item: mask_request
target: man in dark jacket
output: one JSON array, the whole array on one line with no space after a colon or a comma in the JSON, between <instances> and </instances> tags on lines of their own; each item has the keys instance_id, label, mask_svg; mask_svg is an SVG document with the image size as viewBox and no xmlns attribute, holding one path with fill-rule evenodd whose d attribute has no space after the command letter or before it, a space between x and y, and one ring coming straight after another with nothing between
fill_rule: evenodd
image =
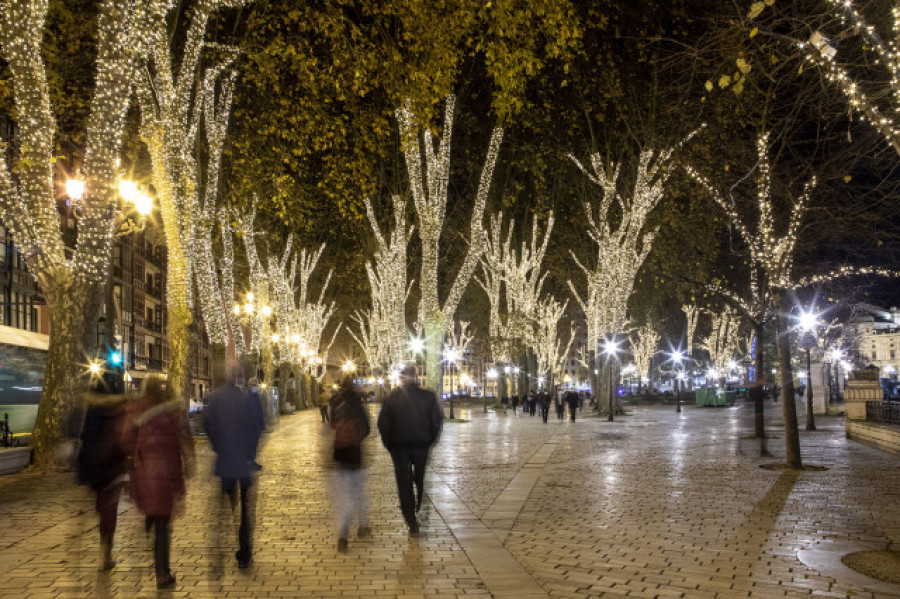
<instances>
[{"instance_id":1,"label":"man in dark jacket","mask_svg":"<svg viewBox=\"0 0 900 599\"><path fill-rule=\"evenodd\" d=\"M221 478L222 489L230 497L232 508L236 507L238 488L240 492L241 516L239 534L239 551L235 554L240 568L248 567L252 559L252 530L250 497L256 453L261 433L265 428L265 419L261 404L253 393L242 392L229 380L212 392L205 416L206 431L213 449L216 453L215 474Z\"/></svg>"},{"instance_id":2,"label":"man in dark jacket","mask_svg":"<svg viewBox=\"0 0 900 599\"><path fill-rule=\"evenodd\" d=\"M424 473L430 447L438 440L443 420L443 411L433 391L418 387L416 366L408 365L400 371L400 387L392 390L386 399L378 418L377 425L384 445L391 455L394 466L401 510L408 527L410 536L419 536L419 525L415 514L421 506L424 488ZM414 496L413 483L419 500Z\"/></svg>"},{"instance_id":3,"label":"man in dark jacket","mask_svg":"<svg viewBox=\"0 0 900 599\"><path fill-rule=\"evenodd\" d=\"M350 523L355 515L358 521L357 538L365 538L371 535L368 505L365 486L365 473L362 463L362 440L371 433L368 414L362 403L362 394L353 382L352 376L348 374L344 377L340 389L331 401L331 428L335 430L333 457L337 464L335 501L338 514L338 551L347 552Z\"/></svg>"}]
</instances>

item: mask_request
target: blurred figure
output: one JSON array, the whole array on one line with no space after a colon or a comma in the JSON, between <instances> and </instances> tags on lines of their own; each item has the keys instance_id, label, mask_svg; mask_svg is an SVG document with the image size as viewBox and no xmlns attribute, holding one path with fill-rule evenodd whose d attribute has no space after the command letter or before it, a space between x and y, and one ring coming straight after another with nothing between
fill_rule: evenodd
<instances>
[{"instance_id":1,"label":"blurred figure","mask_svg":"<svg viewBox=\"0 0 900 599\"><path fill-rule=\"evenodd\" d=\"M443 411L433 391L420 388L417 382L417 373L415 365L407 365L400 372L400 387L393 389L385 400L377 424L385 448L390 452L394 466L401 510L408 527L410 536L419 536L419 525L415 514L420 509L424 491L424 473L430 448L438 439L443 423ZM418 501L414 494L413 483L418 496Z\"/></svg>"},{"instance_id":2,"label":"blurred figure","mask_svg":"<svg viewBox=\"0 0 900 599\"><path fill-rule=\"evenodd\" d=\"M558 420L564 420L565 404L563 400L563 395L564 391L560 389L561 390L557 390L554 396L554 402Z\"/></svg>"},{"instance_id":3,"label":"blurred figure","mask_svg":"<svg viewBox=\"0 0 900 599\"><path fill-rule=\"evenodd\" d=\"M152 526L155 530L154 557L158 588L172 588L176 581L170 569L170 523L176 503L185 496L185 476L192 476L194 468L194 448L182 402L178 399L167 401L168 395L159 377L145 378L142 396L128 404L126 421L122 433L122 445L126 454L131 456L131 492L139 511L145 515L148 528Z\"/></svg>"},{"instance_id":4,"label":"blurred figure","mask_svg":"<svg viewBox=\"0 0 900 599\"><path fill-rule=\"evenodd\" d=\"M319 406L322 423L329 423L329 406L332 395L327 392L323 390L319 395L317 399L317 402Z\"/></svg>"},{"instance_id":5,"label":"blurred figure","mask_svg":"<svg viewBox=\"0 0 900 599\"><path fill-rule=\"evenodd\" d=\"M362 464L361 442L370 432L370 424L368 415L362 403L362 394L354 384L351 375L346 375L337 394L331 399L331 428L335 431L333 455L338 467L336 475L336 498L338 509L338 551L346 552L348 543L349 529L352 519L356 515L358 524L357 537L362 538L370 536L368 504L365 487L365 474Z\"/></svg>"},{"instance_id":6,"label":"blurred figure","mask_svg":"<svg viewBox=\"0 0 900 599\"><path fill-rule=\"evenodd\" d=\"M96 494L95 508L99 518L100 548L100 566L102 570L110 570L116 566L111 554L117 522L117 510L122 489L127 479L127 459L121 444L122 429L125 413L125 397L121 395L106 395L88 392L85 396L86 407L81 436L81 448L77 458L78 484L87 484Z\"/></svg>"},{"instance_id":7,"label":"blurred figure","mask_svg":"<svg viewBox=\"0 0 900 599\"><path fill-rule=\"evenodd\" d=\"M251 391L243 392L234 385L233 380L228 380L212 392L205 417L205 428L212 447L216 454L215 474L221 478L222 491L229 497L232 509L236 509L239 493L240 507L239 549L235 555L240 568L248 568L252 560L252 531L253 527L252 504L253 471L259 469L255 459L261 434L265 429L265 416L257 394L252 391L254 379L250 379Z\"/></svg>"},{"instance_id":8,"label":"blurred figure","mask_svg":"<svg viewBox=\"0 0 900 599\"><path fill-rule=\"evenodd\" d=\"M577 392L570 388L565 394L563 399L568 406L569 410L570 418L570 422L575 422L576 418L576 411L578 407L579 403L579 398Z\"/></svg>"},{"instance_id":9,"label":"blurred figure","mask_svg":"<svg viewBox=\"0 0 900 599\"><path fill-rule=\"evenodd\" d=\"M544 423L548 423L548 418L551 402L550 395L546 391L542 391L539 395L539 399L541 414Z\"/></svg>"}]
</instances>

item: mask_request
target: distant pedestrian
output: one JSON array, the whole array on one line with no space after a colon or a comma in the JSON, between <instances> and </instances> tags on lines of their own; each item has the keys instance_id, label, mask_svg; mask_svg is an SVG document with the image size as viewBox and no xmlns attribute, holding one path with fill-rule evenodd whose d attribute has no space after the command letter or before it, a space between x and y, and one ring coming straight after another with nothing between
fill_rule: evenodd
<instances>
[{"instance_id":1,"label":"distant pedestrian","mask_svg":"<svg viewBox=\"0 0 900 599\"><path fill-rule=\"evenodd\" d=\"M85 397L87 403L81 437L82 444L77 459L78 483L88 485L96 493L95 508L99 516L100 552L100 566L102 570L110 570L116 565L112 557L112 546L117 523L118 504L127 476L127 459L121 443L122 428L125 414L125 398L121 395L90 394Z\"/></svg>"},{"instance_id":2,"label":"distant pedestrian","mask_svg":"<svg viewBox=\"0 0 900 599\"><path fill-rule=\"evenodd\" d=\"M501 404L504 414L507 411L510 400L509 396L507 395L503 395L501 399Z\"/></svg>"},{"instance_id":3,"label":"distant pedestrian","mask_svg":"<svg viewBox=\"0 0 900 599\"><path fill-rule=\"evenodd\" d=\"M255 461L261 434L265 429L265 418L262 406L252 392L241 391L230 379L212 391L205 415L205 428L216 458L214 472L221 480L221 489L229 499L233 511L240 500L239 548L235 555L240 568L247 568L252 560L252 542L254 499L254 483L253 472L260 468Z\"/></svg>"},{"instance_id":4,"label":"distant pedestrian","mask_svg":"<svg viewBox=\"0 0 900 599\"><path fill-rule=\"evenodd\" d=\"M548 423L548 417L550 409L551 401L549 394L545 391L539 395L539 399L541 411L541 415L544 423Z\"/></svg>"},{"instance_id":5,"label":"distant pedestrian","mask_svg":"<svg viewBox=\"0 0 900 599\"><path fill-rule=\"evenodd\" d=\"M430 390L419 388L415 366L408 365L400 371L400 386L391 391L384 403L378 418L378 428L384 445L391 455L394 466L401 510L409 530L410 536L419 536L419 525L415 514L421 507L424 490L424 473L430 448L439 438L443 420L443 411L434 393ZM413 483L417 494L417 501L413 491Z\"/></svg>"},{"instance_id":6,"label":"distant pedestrian","mask_svg":"<svg viewBox=\"0 0 900 599\"><path fill-rule=\"evenodd\" d=\"M519 404L519 396L517 395L513 395L511 399L513 413L516 414L517 412L517 408Z\"/></svg>"},{"instance_id":7,"label":"distant pedestrian","mask_svg":"<svg viewBox=\"0 0 900 599\"><path fill-rule=\"evenodd\" d=\"M317 401L319 406L322 423L329 423L329 405L331 396L332 395L324 391L319 394Z\"/></svg>"},{"instance_id":8,"label":"distant pedestrian","mask_svg":"<svg viewBox=\"0 0 900 599\"><path fill-rule=\"evenodd\" d=\"M122 445L126 453L132 457L131 480L131 492L138 509L146 518L146 526L155 528L154 559L158 588L172 588L176 581L170 569L170 523L177 504L185 495L185 476L191 476L194 469L194 448L181 399L168 400L168 395L160 378L151 376L145 379L142 397L131 402L127 407L127 418L122 433Z\"/></svg>"},{"instance_id":9,"label":"distant pedestrian","mask_svg":"<svg viewBox=\"0 0 900 599\"><path fill-rule=\"evenodd\" d=\"M568 405L570 416L570 422L575 422L576 418L576 412L578 407L579 399L578 395L575 391L571 389L565 393L564 398L565 403Z\"/></svg>"},{"instance_id":10,"label":"distant pedestrian","mask_svg":"<svg viewBox=\"0 0 900 599\"><path fill-rule=\"evenodd\" d=\"M558 420L564 420L565 404L563 400L563 390L558 390L554 395L554 404Z\"/></svg>"},{"instance_id":11,"label":"distant pedestrian","mask_svg":"<svg viewBox=\"0 0 900 599\"><path fill-rule=\"evenodd\" d=\"M536 396L530 395L529 398L529 412L531 416L535 416L537 412L538 402Z\"/></svg>"},{"instance_id":12,"label":"distant pedestrian","mask_svg":"<svg viewBox=\"0 0 900 599\"><path fill-rule=\"evenodd\" d=\"M362 464L362 441L370 432L370 424L368 414L362 403L363 395L353 382L352 376L348 375L343 378L340 389L331 402L331 427L335 432L333 447L333 457L337 464L336 483L336 495L338 530L338 551L343 552L347 550L350 525L355 515L358 523L357 538L363 538L370 536L368 501L365 486L365 471Z\"/></svg>"}]
</instances>

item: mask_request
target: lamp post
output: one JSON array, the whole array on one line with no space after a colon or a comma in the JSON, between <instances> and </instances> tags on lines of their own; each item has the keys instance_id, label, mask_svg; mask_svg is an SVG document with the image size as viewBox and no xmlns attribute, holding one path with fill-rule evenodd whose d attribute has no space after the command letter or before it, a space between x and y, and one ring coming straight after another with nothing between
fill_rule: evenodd
<instances>
[{"instance_id":1,"label":"lamp post","mask_svg":"<svg viewBox=\"0 0 900 599\"><path fill-rule=\"evenodd\" d=\"M834 395L836 391L837 400L841 400L840 370L840 366L843 357L841 348L836 347L831 349L829 353L833 366L833 375L834 381L832 394L829 399L833 403L835 399Z\"/></svg>"},{"instance_id":2,"label":"lamp post","mask_svg":"<svg viewBox=\"0 0 900 599\"><path fill-rule=\"evenodd\" d=\"M680 387L679 383L684 380L684 374L682 369L683 353L681 350L677 350L671 353L671 360L676 367L677 371L675 382L676 408L676 413L680 413L682 412L680 397Z\"/></svg>"},{"instance_id":3,"label":"lamp post","mask_svg":"<svg viewBox=\"0 0 900 599\"><path fill-rule=\"evenodd\" d=\"M609 382L608 383L609 387L608 392L608 421L614 421L615 391L615 385L613 381L612 366L612 362L615 357L618 350L616 341L613 339L611 340L606 340L603 353L606 357L606 363Z\"/></svg>"},{"instance_id":4,"label":"lamp post","mask_svg":"<svg viewBox=\"0 0 900 599\"><path fill-rule=\"evenodd\" d=\"M454 386L452 369L459 357L459 354L456 348L451 347L445 351L445 360L450 366L451 387L450 390L450 412L449 417L451 420L455 419L454 410L454 400L453 396L454 390Z\"/></svg>"},{"instance_id":5,"label":"lamp post","mask_svg":"<svg viewBox=\"0 0 900 599\"><path fill-rule=\"evenodd\" d=\"M798 342L798 346L806 351L807 373L806 382L807 411L806 431L812 431L816 430L813 412L813 397L811 375L811 359L810 352L811 348L816 346L815 329L817 322L817 315L812 312L804 312L800 314L799 323L800 327L803 332Z\"/></svg>"}]
</instances>

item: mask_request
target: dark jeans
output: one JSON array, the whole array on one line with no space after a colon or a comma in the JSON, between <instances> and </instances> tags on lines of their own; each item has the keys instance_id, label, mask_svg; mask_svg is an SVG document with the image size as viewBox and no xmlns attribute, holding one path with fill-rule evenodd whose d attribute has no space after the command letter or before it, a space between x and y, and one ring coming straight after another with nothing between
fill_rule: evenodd
<instances>
[{"instance_id":1,"label":"dark jeans","mask_svg":"<svg viewBox=\"0 0 900 599\"><path fill-rule=\"evenodd\" d=\"M564 413L565 407L561 404L556 406L557 417L559 421L564 419Z\"/></svg>"},{"instance_id":2,"label":"dark jeans","mask_svg":"<svg viewBox=\"0 0 900 599\"><path fill-rule=\"evenodd\" d=\"M157 578L164 578L170 574L170 531L169 526L170 520L170 516L153 516L146 519L153 526L155 531L154 554L155 567Z\"/></svg>"},{"instance_id":3,"label":"dark jeans","mask_svg":"<svg viewBox=\"0 0 900 599\"><path fill-rule=\"evenodd\" d=\"M99 533L102 540L111 542L115 532L117 524L117 510L123 485L120 481L98 490L96 494L96 510L99 516Z\"/></svg>"},{"instance_id":4,"label":"dark jeans","mask_svg":"<svg viewBox=\"0 0 900 599\"><path fill-rule=\"evenodd\" d=\"M541 409L541 413L544 424L548 422L549 408L550 407L543 407Z\"/></svg>"},{"instance_id":5,"label":"dark jeans","mask_svg":"<svg viewBox=\"0 0 900 599\"><path fill-rule=\"evenodd\" d=\"M322 419L322 422L325 423L329 422L328 406L326 405L321 405L320 407L320 411Z\"/></svg>"},{"instance_id":6,"label":"dark jeans","mask_svg":"<svg viewBox=\"0 0 900 599\"><path fill-rule=\"evenodd\" d=\"M573 403L569 405L570 417L570 421L574 423L576 419L576 415L577 405Z\"/></svg>"},{"instance_id":7,"label":"dark jeans","mask_svg":"<svg viewBox=\"0 0 900 599\"><path fill-rule=\"evenodd\" d=\"M251 511L252 507L251 498L252 478L222 478L222 489L228 496L233 510L237 505L239 494L240 504L239 551L237 557L239 561L248 561L252 556L252 520Z\"/></svg>"},{"instance_id":8,"label":"dark jeans","mask_svg":"<svg viewBox=\"0 0 900 599\"><path fill-rule=\"evenodd\" d=\"M416 497L414 493L413 485L414 483L420 505L424 488L424 475L429 449L425 447L396 447L391 450L391 455L394 467L401 510L408 527L414 527L417 523L415 514L416 510Z\"/></svg>"}]
</instances>

